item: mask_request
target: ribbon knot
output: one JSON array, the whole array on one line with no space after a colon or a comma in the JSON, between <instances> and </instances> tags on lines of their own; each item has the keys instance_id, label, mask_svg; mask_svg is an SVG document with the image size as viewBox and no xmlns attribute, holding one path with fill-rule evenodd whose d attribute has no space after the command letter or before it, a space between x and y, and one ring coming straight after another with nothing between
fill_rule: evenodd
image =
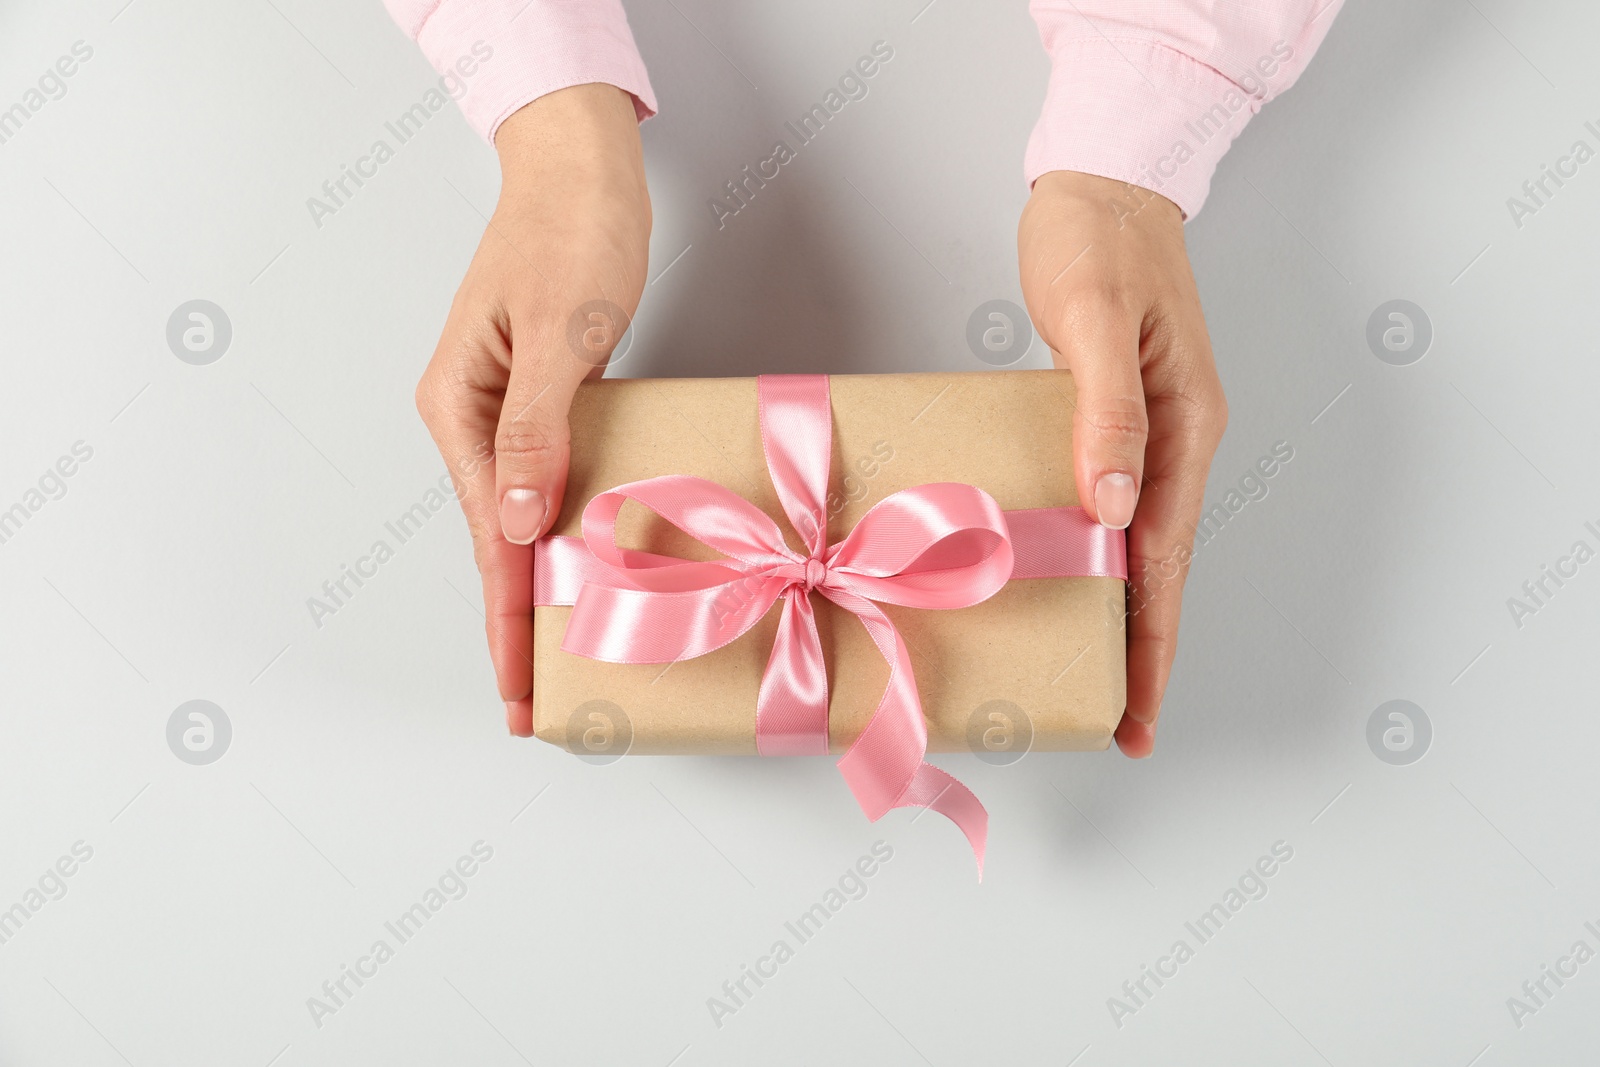
<instances>
[{"instance_id":1,"label":"ribbon knot","mask_svg":"<svg viewBox=\"0 0 1600 1067\"><path fill-rule=\"evenodd\" d=\"M806 560L801 585L803 592L808 594L815 588L822 585L827 581L829 576L827 568L819 558L811 557Z\"/></svg>"},{"instance_id":2,"label":"ribbon knot","mask_svg":"<svg viewBox=\"0 0 1600 1067\"><path fill-rule=\"evenodd\" d=\"M541 541L535 555L535 604L573 604L561 649L607 663L664 663L706 655L740 638L783 600L778 629L756 700L756 741L761 755L821 755L830 752L828 676L810 595L815 591L857 617L890 667L888 683L876 711L837 765L867 816L875 821L897 806L932 808L953 821L969 839L981 874L988 815L976 797L956 779L926 762L927 728L908 650L879 603L923 609L957 609L985 601L1014 577L1127 574L1121 531L1108 531L1075 507L1004 512L988 494L968 484L936 483L895 492L871 508L842 542L826 543L826 503L832 455L832 418L827 375L785 375L758 378L761 437L769 471L784 512L807 545L804 555L791 549L773 518L727 488L702 478L672 475L632 482L592 497L582 513L582 539L555 536ZM703 563L622 548L616 542L616 519L628 499L643 505L724 557Z\"/></svg>"}]
</instances>

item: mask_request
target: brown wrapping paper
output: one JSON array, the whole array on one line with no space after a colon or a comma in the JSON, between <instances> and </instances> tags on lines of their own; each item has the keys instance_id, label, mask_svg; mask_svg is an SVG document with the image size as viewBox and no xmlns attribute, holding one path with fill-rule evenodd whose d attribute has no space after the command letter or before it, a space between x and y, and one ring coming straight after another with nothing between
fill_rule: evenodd
<instances>
[{"instance_id":1,"label":"brown wrapping paper","mask_svg":"<svg viewBox=\"0 0 1600 1067\"><path fill-rule=\"evenodd\" d=\"M970 608L939 611L883 606L911 652L929 730L929 751L1094 750L1106 748L1125 705L1124 583L1117 578L1015 579L988 601ZM962 481L985 489L1006 509L1077 505L1071 446L1073 379L1064 371L832 376L833 468L830 482L828 542L839 542L874 504L896 491L931 482ZM538 607L534 617L534 724L537 737L580 753L622 745L634 753L755 754L755 700L772 645L781 604L734 643L706 656L669 664L621 665L592 661L560 650L569 607ZM668 474L696 475L730 488L773 517L793 548L800 549L767 473L759 432L756 379L604 379L581 386L571 409L571 465L564 503L552 533L580 536L582 509L593 496L623 483ZM888 681L887 665L855 617L819 595L812 597L828 667L831 748L843 753L867 724ZM631 501L616 526L620 545L700 561L718 554Z\"/></svg>"}]
</instances>

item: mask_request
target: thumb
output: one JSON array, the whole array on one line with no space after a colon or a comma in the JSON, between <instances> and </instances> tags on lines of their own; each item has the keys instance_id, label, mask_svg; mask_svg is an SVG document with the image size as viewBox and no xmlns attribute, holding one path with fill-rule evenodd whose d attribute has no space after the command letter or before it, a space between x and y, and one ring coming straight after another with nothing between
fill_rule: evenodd
<instances>
[{"instance_id":1,"label":"thumb","mask_svg":"<svg viewBox=\"0 0 1600 1067\"><path fill-rule=\"evenodd\" d=\"M1056 334L1064 339L1062 354L1073 375L1077 393L1073 435L1074 469L1080 502L1095 520L1114 529L1125 529L1132 520L1142 483L1148 428L1148 417L1139 362L1139 321L1103 311L1075 322Z\"/></svg>"},{"instance_id":2,"label":"thumb","mask_svg":"<svg viewBox=\"0 0 1600 1067\"><path fill-rule=\"evenodd\" d=\"M559 513L568 472L570 449L568 410L577 385L584 375L565 365L573 360L545 360L530 343L514 344L513 362L496 432L495 445L496 490L502 531L507 541L520 545L529 544L544 533Z\"/></svg>"}]
</instances>

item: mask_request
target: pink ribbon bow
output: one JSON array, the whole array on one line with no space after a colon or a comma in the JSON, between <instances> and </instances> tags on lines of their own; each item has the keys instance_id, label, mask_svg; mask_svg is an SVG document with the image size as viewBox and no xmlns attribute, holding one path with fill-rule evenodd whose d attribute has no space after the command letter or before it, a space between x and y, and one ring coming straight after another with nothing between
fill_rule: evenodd
<instances>
[{"instance_id":1,"label":"pink ribbon bow","mask_svg":"<svg viewBox=\"0 0 1600 1067\"><path fill-rule=\"evenodd\" d=\"M744 635L781 598L785 604L756 702L756 744L761 755L825 755L828 751L828 683L810 593L820 594L858 617L891 670L888 685L869 723L837 765L869 819L875 821L896 807L934 808L960 827L973 849L981 875L988 815L976 797L955 778L925 761L927 731L908 650L879 603L926 609L955 609L982 603L1013 578L1126 574L1124 537L1095 523L1078 507L1005 512L985 491L962 483L934 483L896 492L873 507L842 542L826 544L826 501L832 450L832 426L827 375L759 377L760 426L767 464L783 510L806 547L803 553L790 548L772 518L721 485L693 476L665 476L629 483L593 497L582 514L583 538L547 537L536 544L535 604L572 604L562 650L609 663L663 663L706 655ZM631 498L727 558L698 563L619 547L614 526L622 505Z\"/></svg>"}]
</instances>

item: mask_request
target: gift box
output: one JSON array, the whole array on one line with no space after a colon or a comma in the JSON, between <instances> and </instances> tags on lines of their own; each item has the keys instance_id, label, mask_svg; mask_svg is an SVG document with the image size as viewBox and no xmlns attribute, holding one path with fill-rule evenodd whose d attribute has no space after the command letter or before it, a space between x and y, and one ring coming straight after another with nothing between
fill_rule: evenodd
<instances>
[{"instance_id":1,"label":"gift box","mask_svg":"<svg viewBox=\"0 0 1600 1067\"><path fill-rule=\"evenodd\" d=\"M949 611L879 603L909 656L931 752L972 751L999 763L1031 750L1060 751L1106 749L1125 706L1123 536L1083 520L1069 532L1093 546L1096 562L1071 576L1010 578L979 603ZM928 483L983 490L1020 534L1040 509L1077 508L1072 452L1073 380L1065 371L1001 371L939 374L796 376L821 384L811 398L831 422L825 499L817 501L829 546L839 545L880 504L891 510ZM575 608L558 602L534 610L534 729L540 739L596 759L623 754L757 754L757 709L785 609L780 601L737 637L703 654L657 662L608 662L562 649ZM585 535L585 508L610 489L651 479L690 475L725 488L769 516L794 556L806 557L810 533L794 529L768 462L792 435L783 425L764 425L757 379L600 379L580 386L571 409L571 462L564 502L549 536L536 546L544 570L564 566L549 550L553 542ZM892 682L884 635L818 591L809 595L826 683L826 749L848 751L868 726ZM613 502L590 513L615 512L614 544L648 557L710 562L727 557L644 506ZM605 624L622 641L637 622L610 618ZM785 596L806 596L811 587L791 584ZM1057 535L1028 529L1047 548ZM920 497L903 513L920 515ZM988 552L1004 537L988 533Z\"/></svg>"}]
</instances>

